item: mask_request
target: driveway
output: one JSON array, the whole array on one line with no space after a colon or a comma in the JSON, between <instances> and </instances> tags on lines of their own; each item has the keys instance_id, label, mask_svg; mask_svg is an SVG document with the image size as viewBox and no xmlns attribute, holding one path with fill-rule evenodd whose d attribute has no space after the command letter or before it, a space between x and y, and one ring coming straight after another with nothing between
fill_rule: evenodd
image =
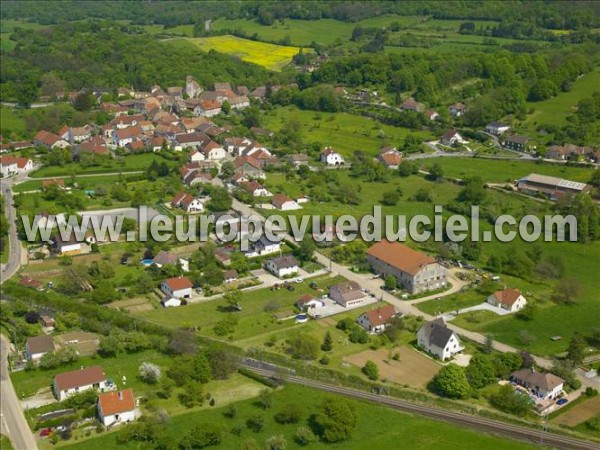
<instances>
[{"instance_id":1,"label":"driveway","mask_svg":"<svg viewBox=\"0 0 600 450\"><path fill-rule=\"evenodd\" d=\"M455 312L449 312L444 315L445 320L451 320L458 315L473 311L479 311L486 310L502 316L512 313L501 308L496 307L486 302L482 303L474 306L461 309Z\"/></svg>"}]
</instances>

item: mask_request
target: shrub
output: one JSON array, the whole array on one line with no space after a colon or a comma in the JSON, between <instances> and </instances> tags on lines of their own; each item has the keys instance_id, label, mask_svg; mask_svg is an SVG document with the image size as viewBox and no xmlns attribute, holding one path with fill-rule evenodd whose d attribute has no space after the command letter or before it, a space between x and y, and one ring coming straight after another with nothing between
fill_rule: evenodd
<instances>
[{"instance_id":1,"label":"shrub","mask_svg":"<svg viewBox=\"0 0 600 450\"><path fill-rule=\"evenodd\" d=\"M283 406L275 416L276 421L281 424L289 424L298 423L301 418L301 411L298 405L292 403L288 403Z\"/></svg>"}]
</instances>

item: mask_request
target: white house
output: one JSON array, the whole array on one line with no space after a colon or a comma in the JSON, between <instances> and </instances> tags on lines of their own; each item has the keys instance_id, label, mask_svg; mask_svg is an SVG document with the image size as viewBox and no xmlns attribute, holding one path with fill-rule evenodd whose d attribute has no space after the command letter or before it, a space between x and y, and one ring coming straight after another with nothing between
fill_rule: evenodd
<instances>
[{"instance_id":1,"label":"white house","mask_svg":"<svg viewBox=\"0 0 600 450\"><path fill-rule=\"evenodd\" d=\"M180 299L175 297L170 297L168 296L163 298L160 302L162 306L166 308L173 307L177 307L181 306L181 302L182 303Z\"/></svg>"},{"instance_id":2,"label":"white house","mask_svg":"<svg viewBox=\"0 0 600 450\"><path fill-rule=\"evenodd\" d=\"M104 393L99 395L97 406L99 419L106 427L122 423L130 422L135 420L135 414L136 404L132 388Z\"/></svg>"},{"instance_id":3,"label":"white house","mask_svg":"<svg viewBox=\"0 0 600 450\"><path fill-rule=\"evenodd\" d=\"M179 298L190 298L192 295L192 290L193 284L190 279L186 277L181 276L167 279L162 281L160 287L161 291L167 296Z\"/></svg>"},{"instance_id":4,"label":"white house","mask_svg":"<svg viewBox=\"0 0 600 450\"><path fill-rule=\"evenodd\" d=\"M384 331L387 326L391 323L392 318L396 315L396 311L392 305L387 305L374 310L366 312L357 318L357 323L364 328L367 332L374 333L378 333Z\"/></svg>"},{"instance_id":5,"label":"white house","mask_svg":"<svg viewBox=\"0 0 600 450\"><path fill-rule=\"evenodd\" d=\"M227 154L226 150L222 146L211 140L201 147L203 153L206 160L221 160L225 158Z\"/></svg>"},{"instance_id":6,"label":"white house","mask_svg":"<svg viewBox=\"0 0 600 450\"><path fill-rule=\"evenodd\" d=\"M203 152L196 148L196 149L190 151L188 155L188 158L190 162L198 162L203 161L205 160L205 156Z\"/></svg>"},{"instance_id":7,"label":"white house","mask_svg":"<svg viewBox=\"0 0 600 450\"><path fill-rule=\"evenodd\" d=\"M337 152L333 149L327 146L321 154L321 162L331 166L337 166L345 164L343 157Z\"/></svg>"},{"instance_id":8,"label":"white house","mask_svg":"<svg viewBox=\"0 0 600 450\"><path fill-rule=\"evenodd\" d=\"M33 162L31 159L23 157L16 157L9 155L4 155L0 157L0 171L5 178L12 175L17 174L24 173L28 172L33 169Z\"/></svg>"},{"instance_id":9,"label":"white house","mask_svg":"<svg viewBox=\"0 0 600 450\"><path fill-rule=\"evenodd\" d=\"M81 253L81 242L78 242L75 237L72 231L68 240L63 240L61 235L58 234L51 238L49 242L50 244L51 250L55 253L62 255L73 255Z\"/></svg>"},{"instance_id":10,"label":"white house","mask_svg":"<svg viewBox=\"0 0 600 450\"><path fill-rule=\"evenodd\" d=\"M270 196L273 194L266 189L263 185L253 179L252 181L238 183L238 185L249 193L254 197L263 197Z\"/></svg>"},{"instance_id":11,"label":"white house","mask_svg":"<svg viewBox=\"0 0 600 450\"><path fill-rule=\"evenodd\" d=\"M45 335L41 335L39 336L31 337L27 339L25 346L25 355L28 361L36 362L40 360L45 354L55 351L55 347L51 336Z\"/></svg>"},{"instance_id":12,"label":"white house","mask_svg":"<svg viewBox=\"0 0 600 450\"><path fill-rule=\"evenodd\" d=\"M269 259L265 262L265 269L270 272L274 275L280 278L297 274L299 270L299 266L297 260L293 256L289 255L285 255L280 257Z\"/></svg>"},{"instance_id":13,"label":"white house","mask_svg":"<svg viewBox=\"0 0 600 450\"><path fill-rule=\"evenodd\" d=\"M273 241L269 239L263 234L253 245L253 251L259 256L280 252L281 248L281 241Z\"/></svg>"},{"instance_id":14,"label":"white house","mask_svg":"<svg viewBox=\"0 0 600 450\"><path fill-rule=\"evenodd\" d=\"M499 136L500 135L501 135L507 131L511 128L510 126L501 122L495 121L490 122L486 127L486 131L491 134Z\"/></svg>"},{"instance_id":15,"label":"white house","mask_svg":"<svg viewBox=\"0 0 600 450\"><path fill-rule=\"evenodd\" d=\"M305 311L309 309L326 306L324 300L314 298L309 294L305 294L296 301L296 305L300 310Z\"/></svg>"},{"instance_id":16,"label":"white house","mask_svg":"<svg viewBox=\"0 0 600 450\"><path fill-rule=\"evenodd\" d=\"M467 112L467 108L464 104L460 103L457 103L450 106L449 109L450 114L454 117L459 117L463 115Z\"/></svg>"},{"instance_id":17,"label":"white house","mask_svg":"<svg viewBox=\"0 0 600 450\"><path fill-rule=\"evenodd\" d=\"M296 201L290 198L284 194L276 194L271 200L272 205L276 208L282 211L295 210L303 208Z\"/></svg>"},{"instance_id":18,"label":"white house","mask_svg":"<svg viewBox=\"0 0 600 450\"><path fill-rule=\"evenodd\" d=\"M525 388L536 397L541 400L553 400L560 396L563 390L564 380L550 373L536 372L534 369L524 368L510 374L510 379L517 384Z\"/></svg>"},{"instance_id":19,"label":"white house","mask_svg":"<svg viewBox=\"0 0 600 450\"><path fill-rule=\"evenodd\" d=\"M425 323L420 329L417 334L417 338L418 346L424 349L428 352L438 357L443 361L451 357L464 349L461 344L457 334L447 327L443 318L439 318L432 321Z\"/></svg>"},{"instance_id":20,"label":"white house","mask_svg":"<svg viewBox=\"0 0 600 450\"><path fill-rule=\"evenodd\" d=\"M516 312L523 308L528 302L518 289L504 289L495 292L487 298L487 303L511 312Z\"/></svg>"},{"instance_id":21,"label":"white house","mask_svg":"<svg viewBox=\"0 0 600 450\"><path fill-rule=\"evenodd\" d=\"M88 140L91 136L90 128L85 126L83 127L70 127L68 131L68 140L70 144L79 143Z\"/></svg>"},{"instance_id":22,"label":"white house","mask_svg":"<svg viewBox=\"0 0 600 450\"><path fill-rule=\"evenodd\" d=\"M452 129L444 133L441 138L441 143L448 146L452 146L458 144L464 144L468 143L456 130Z\"/></svg>"},{"instance_id":23,"label":"white house","mask_svg":"<svg viewBox=\"0 0 600 450\"><path fill-rule=\"evenodd\" d=\"M101 366L92 366L87 368L62 373L55 375L53 382L53 392L58 401L62 401L71 395L93 389L97 391L104 391L107 387L107 383L106 376Z\"/></svg>"}]
</instances>

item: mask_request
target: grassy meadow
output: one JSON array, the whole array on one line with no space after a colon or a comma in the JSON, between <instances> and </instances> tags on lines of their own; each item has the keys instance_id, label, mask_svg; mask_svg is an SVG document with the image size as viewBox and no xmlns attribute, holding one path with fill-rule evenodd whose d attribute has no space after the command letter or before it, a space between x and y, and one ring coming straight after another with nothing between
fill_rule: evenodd
<instances>
[{"instance_id":1,"label":"grassy meadow","mask_svg":"<svg viewBox=\"0 0 600 450\"><path fill-rule=\"evenodd\" d=\"M567 123L566 117L575 113L575 107L580 100L591 97L594 92L600 90L600 68L597 68L592 71L584 75L573 83L571 90L568 92L561 92L556 96L550 99L539 102L527 102L527 108L533 108L533 113L528 115L526 120L522 123L522 128L531 133L535 133L537 126L544 124L551 124L561 126Z\"/></svg>"},{"instance_id":2,"label":"grassy meadow","mask_svg":"<svg viewBox=\"0 0 600 450\"><path fill-rule=\"evenodd\" d=\"M228 35L200 38L191 38L188 40L202 50L207 52L211 50L237 57L241 60L263 66L271 70L279 71L293 60L291 58L299 52L299 47L283 46L244 39Z\"/></svg>"},{"instance_id":3,"label":"grassy meadow","mask_svg":"<svg viewBox=\"0 0 600 450\"><path fill-rule=\"evenodd\" d=\"M493 448L497 450L509 450L531 449L536 447L529 444L508 440L408 414L397 412L379 405L353 400L347 400L355 409L358 419L357 426L350 440L335 444L328 444L317 441L310 443L310 449L355 449L374 448L378 449L397 448L399 444L404 448L435 449ZM260 447L265 440L274 435L282 435L287 441L287 448L291 449L302 448L293 440L299 426L309 426L309 419L315 409L329 395L322 392L295 385L287 385L282 389L274 390L272 405L267 411L261 408L254 399L235 403L236 417L232 419L225 418L225 408L205 408L201 411L178 415L166 426L165 431L176 443L194 426L209 423L222 425L227 431L236 428L242 429L239 436L232 433L226 432L222 442L214 448L236 449L248 442L252 441ZM65 445L64 449L83 450L101 448L117 448L125 450L139 448L139 443L133 442L118 444L116 440L117 433L105 433L97 437ZM280 425L274 419L274 415L285 405L291 403L297 405L301 412L301 421L294 425ZM251 431L245 425L246 420L258 414L265 418L264 428L258 432Z\"/></svg>"},{"instance_id":4,"label":"grassy meadow","mask_svg":"<svg viewBox=\"0 0 600 450\"><path fill-rule=\"evenodd\" d=\"M413 132L403 128L382 124L372 119L361 116L345 113L337 113L317 112L305 110L300 110L294 107L287 107L274 109L262 117L262 123L264 127L276 132L292 119L299 124L299 133L306 145L318 142L322 148L329 146L334 148L347 157L351 156L355 150L359 150L368 155L377 156L380 148L386 145L401 146L404 139L408 134L413 134L422 139L428 139L433 137L430 133L425 131Z\"/></svg>"},{"instance_id":5,"label":"grassy meadow","mask_svg":"<svg viewBox=\"0 0 600 450\"><path fill-rule=\"evenodd\" d=\"M494 160L479 158L437 158L423 161L422 166L426 169L436 164L442 167L444 176L463 179L476 176L481 177L484 182L498 183L505 182L512 182L530 174L534 173L568 179L574 181L589 182L593 174L593 169L574 166L568 166L564 164L541 163L534 161L516 161Z\"/></svg>"}]
</instances>

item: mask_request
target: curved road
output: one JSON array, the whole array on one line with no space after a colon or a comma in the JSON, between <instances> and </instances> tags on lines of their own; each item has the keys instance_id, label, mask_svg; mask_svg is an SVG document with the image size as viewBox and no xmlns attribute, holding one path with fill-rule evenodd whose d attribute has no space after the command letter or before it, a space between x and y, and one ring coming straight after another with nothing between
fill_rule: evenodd
<instances>
[{"instance_id":1,"label":"curved road","mask_svg":"<svg viewBox=\"0 0 600 450\"><path fill-rule=\"evenodd\" d=\"M8 364L8 357L10 345L9 341L4 335L0 335L0 352L1 356L0 369L0 420L2 434L8 436L14 448L18 450L32 450L37 449L36 441L25 419L9 375Z\"/></svg>"},{"instance_id":2,"label":"curved road","mask_svg":"<svg viewBox=\"0 0 600 450\"><path fill-rule=\"evenodd\" d=\"M357 399L378 403L400 411L418 414L426 417L491 433L514 439L531 442L537 445L551 446L556 448L572 450L596 450L600 447L598 443L591 442L522 426L437 408L427 405L421 405L399 399L328 384L292 375L286 375L282 376L285 381ZM281 372L248 366L250 370L269 377L282 378Z\"/></svg>"}]
</instances>

